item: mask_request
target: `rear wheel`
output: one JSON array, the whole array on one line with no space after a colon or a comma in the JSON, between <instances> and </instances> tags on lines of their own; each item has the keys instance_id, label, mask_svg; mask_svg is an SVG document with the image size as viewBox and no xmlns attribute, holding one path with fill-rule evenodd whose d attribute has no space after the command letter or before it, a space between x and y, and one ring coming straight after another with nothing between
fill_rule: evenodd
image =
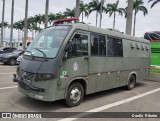
<instances>
[{"instance_id":1,"label":"rear wheel","mask_svg":"<svg viewBox=\"0 0 160 121\"><path fill-rule=\"evenodd\" d=\"M133 75L132 74L129 78L127 86L127 89L130 90L134 88L136 83L136 77Z\"/></svg>"},{"instance_id":2,"label":"rear wheel","mask_svg":"<svg viewBox=\"0 0 160 121\"><path fill-rule=\"evenodd\" d=\"M79 105L83 99L84 94L84 90L83 86L79 83L74 83L70 85L67 91L66 101L65 99L67 106L72 107Z\"/></svg>"},{"instance_id":3,"label":"rear wheel","mask_svg":"<svg viewBox=\"0 0 160 121\"><path fill-rule=\"evenodd\" d=\"M11 64L9 65L16 65L16 59L11 59L9 63Z\"/></svg>"}]
</instances>

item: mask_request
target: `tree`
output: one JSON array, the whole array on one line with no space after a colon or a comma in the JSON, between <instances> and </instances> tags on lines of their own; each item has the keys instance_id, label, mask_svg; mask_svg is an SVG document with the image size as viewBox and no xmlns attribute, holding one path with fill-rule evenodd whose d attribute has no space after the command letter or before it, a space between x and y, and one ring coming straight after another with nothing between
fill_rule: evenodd
<instances>
[{"instance_id":1,"label":"tree","mask_svg":"<svg viewBox=\"0 0 160 121\"><path fill-rule=\"evenodd\" d=\"M113 13L114 16L113 23L113 30L115 27L115 23L116 13L118 13L122 16L125 10L123 9L125 8L118 8L119 0L115 3L111 4L107 4L107 11L105 12L109 12L109 16L111 17Z\"/></svg>"},{"instance_id":2,"label":"tree","mask_svg":"<svg viewBox=\"0 0 160 121\"><path fill-rule=\"evenodd\" d=\"M151 6L151 8L155 6L156 4L160 3L160 0L150 0L147 2L153 2Z\"/></svg>"},{"instance_id":3,"label":"tree","mask_svg":"<svg viewBox=\"0 0 160 121\"><path fill-rule=\"evenodd\" d=\"M133 0L128 0L128 5L126 9L125 8L126 12L126 28L125 33L131 35L132 31L132 23L133 9Z\"/></svg>"},{"instance_id":4,"label":"tree","mask_svg":"<svg viewBox=\"0 0 160 121\"><path fill-rule=\"evenodd\" d=\"M98 0L92 0L92 2L90 2L88 6L89 10L89 14L95 11L96 11L96 25L97 27L98 14L100 13L101 7L101 2ZM106 9L103 5L102 10L103 11Z\"/></svg>"},{"instance_id":5,"label":"tree","mask_svg":"<svg viewBox=\"0 0 160 121\"><path fill-rule=\"evenodd\" d=\"M25 22L24 35L23 45L23 49L26 49L26 39L28 35L28 28L27 30L28 26L28 0L26 0L25 13Z\"/></svg>"},{"instance_id":6,"label":"tree","mask_svg":"<svg viewBox=\"0 0 160 121\"><path fill-rule=\"evenodd\" d=\"M2 27L3 27L3 36L5 38L5 28L9 27L9 25L8 22L3 22L3 24L2 23L0 23L0 28L2 29ZM2 26L3 25L3 26Z\"/></svg>"},{"instance_id":7,"label":"tree","mask_svg":"<svg viewBox=\"0 0 160 121\"><path fill-rule=\"evenodd\" d=\"M56 13L56 15L55 19L60 19L66 17L62 12L58 12L60 13Z\"/></svg>"},{"instance_id":8,"label":"tree","mask_svg":"<svg viewBox=\"0 0 160 121\"><path fill-rule=\"evenodd\" d=\"M75 15L75 8L73 9L66 8L66 9L63 13L64 16L69 17L74 17Z\"/></svg>"},{"instance_id":9,"label":"tree","mask_svg":"<svg viewBox=\"0 0 160 121\"><path fill-rule=\"evenodd\" d=\"M50 13L48 16L49 18L48 22L49 20L49 24L53 23L54 19L55 21L56 15L54 13Z\"/></svg>"},{"instance_id":10,"label":"tree","mask_svg":"<svg viewBox=\"0 0 160 121\"><path fill-rule=\"evenodd\" d=\"M11 17L11 25L10 38L10 43L12 43L13 37L13 26L14 14L14 0L12 0L12 4ZM9 45L12 46L12 44Z\"/></svg>"},{"instance_id":11,"label":"tree","mask_svg":"<svg viewBox=\"0 0 160 121\"><path fill-rule=\"evenodd\" d=\"M134 14L134 21L133 32L133 36L135 36L135 32L136 20L136 16L139 11L142 11L145 17L146 14L148 14L148 11L146 7L142 5L144 4L143 0L135 0L133 4Z\"/></svg>"},{"instance_id":12,"label":"tree","mask_svg":"<svg viewBox=\"0 0 160 121\"><path fill-rule=\"evenodd\" d=\"M41 24L41 20L40 22L41 18L41 15L39 14L37 15L35 15L34 18L34 22L36 25L37 27L39 23L39 28Z\"/></svg>"},{"instance_id":13,"label":"tree","mask_svg":"<svg viewBox=\"0 0 160 121\"><path fill-rule=\"evenodd\" d=\"M23 35L24 23L25 22L21 20L19 21L14 23L13 26L14 29L18 30L18 40L20 40L20 31L22 31L22 37ZM22 39L23 41L23 36Z\"/></svg>"},{"instance_id":14,"label":"tree","mask_svg":"<svg viewBox=\"0 0 160 121\"><path fill-rule=\"evenodd\" d=\"M82 23L83 21L84 15L88 17L89 13L89 11L88 4L84 4L84 2L82 0L80 3L80 14L82 14Z\"/></svg>"},{"instance_id":15,"label":"tree","mask_svg":"<svg viewBox=\"0 0 160 121\"><path fill-rule=\"evenodd\" d=\"M80 12L80 0L76 0L76 8L75 13L75 17L79 18Z\"/></svg>"},{"instance_id":16,"label":"tree","mask_svg":"<svg viewBox=\"0 0 160 121\"><path fill-rule=\"evenodd\" d=\"M48 24L48 17L49 5L49 0L46 0L45 15L45 27L43 28L47 28Z\"/></svg>"},{"instance_id":17,"label":"tree","mask_svg":"<svg viewBox=\"0 0 160 121\"><path fill-rule=\"evenodd\" d=\"M0 46L3 46L3 33L4 29L3 31L4 25L4 19L5 7L5 0L3 0L3 4L2 15L2 19L1 32L1 41Z\"/></svg>"}]
</instances>

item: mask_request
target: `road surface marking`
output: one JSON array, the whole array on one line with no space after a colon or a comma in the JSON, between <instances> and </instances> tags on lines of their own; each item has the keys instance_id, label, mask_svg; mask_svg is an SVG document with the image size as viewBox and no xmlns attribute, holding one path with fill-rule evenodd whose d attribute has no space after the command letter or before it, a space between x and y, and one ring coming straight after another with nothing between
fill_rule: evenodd
<instances>
[{"instance_id":1,"label":"road surface marking","mask_svg":"<svg viewBox=\"0 0 160 121\"><path fill-rule=\"evenodd\" d=\"M13 74L17 72L10 72L8 73L0 73L0 75L2 75L5 74L3 75L9 74Z\"/></svg>"},{"instance_id":2,"label":"road surface marking","mask_svg":"<svg viewBox=\"0 0 160 121\"><path fill-rule=\"evenodd\" d=\"M11 86L9 87L4 87L0 88L0 90L8 89L17 88L19 86Z\"/></svg>"},{"instance_id":3,"label":"road surface marking","mask_svg":"<svg viewBox=\"0 0 160 121\"><path fill-rule=\"evenodd\" d=\"M157 88L157 89L149 91L145 93L135 96L129 98L119 101L109 104L103 106L93 109L83 112L85 113L82 113L72 116L68 118L65 118L58 121L73 121L79 118L86 116L95 112L99 112L113 107L126 103L127 103L140 98L154 93L160 91L160 88ZM89 114L87 113L84 112L90 112Z\"/></svg>"}]
</instances>

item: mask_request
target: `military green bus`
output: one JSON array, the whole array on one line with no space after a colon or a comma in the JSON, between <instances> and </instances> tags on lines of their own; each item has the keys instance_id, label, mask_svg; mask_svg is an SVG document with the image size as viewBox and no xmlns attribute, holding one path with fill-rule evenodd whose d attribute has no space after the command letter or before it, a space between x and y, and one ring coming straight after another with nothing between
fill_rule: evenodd
<instances>
[{"instance_id":1,"label":"military green bus","mask_svg":"<svg viewBox=\"0 0 160 121\"><path fill-rule=\"evenodd\" d=\"M65 99L67 105L71 107L79 105L82 101L84 96L90 94L101 91L119 87L125 86L130 90L135 87L136 82L147 78L149 73L150 63L150 44L147 40L126 35L116 31L94 27L83 23L68 23L64 24L57 24L44 30L34 39L25 52L15 75L12 81L17 82L19 91L28 96L39 100L46 101L53 101L63 99Z\"/></svg>"}]
</instances>

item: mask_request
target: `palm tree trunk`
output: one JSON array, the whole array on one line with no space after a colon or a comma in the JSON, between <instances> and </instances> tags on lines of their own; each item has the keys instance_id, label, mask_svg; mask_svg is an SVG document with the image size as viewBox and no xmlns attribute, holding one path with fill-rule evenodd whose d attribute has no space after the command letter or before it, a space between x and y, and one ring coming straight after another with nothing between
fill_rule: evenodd
<instances>
[{"instance_id":1,"label":"palm tree trunk","mask_svg":"<svg viewBox=\"0 0 160 121\"><path fill-rule=\"evenodd\" d=\"M136 12L135 10L134 17L134 21L133 32L133 36L135 36L135 32L136 20Z\"/></svg>"},{"instance_id":2,"label":"palm tree trunk","mask_svg":"<svg viewBox=\"0 0 160 121\"><path fill-rule=\"evenodd\" d=\"M45 15L45 28L47 28L48 24L48 17L49 5L49 0L46 0Z\"/></svg>"},{"instance_id":3,"label":"palm tree trunk","mask_svg":"<svg viewBox=\"0 0 160 121\"><path fill-rule=\"evenodd\" d=\"M76 0L76 8L75 17L79 18L80 8L80 0Z\"/></svg>"},{"instance_id":4,"label":"palm tree trunk","mask_svg":"<svg viewBox=\"0 0 160 121\"><path fill-rule=\"evenodd\" d=\"M125 33L131 35L132 31L131 33L132 29L132 21L133 7L133 0L128 0L127 14L126 24L126 28Z\"/></svg>"},{"instance_id":5,"label":"palm tree trunk","mask_svg":"<svg viewBox=\"0 0 160 121\"><path fill-rule=\"evenodd\" d=\"M25 25L24 34L23 45L23 49L26 49L26 41L28 34L28 26L27 28L28 24L28 20L27 22L28 14L28 0L26 0L25 13Z\"/></svg>"},{"instance_id":6,"label":"palm tree trunk","mask_svg":"<svg viewBox=\"0 0 160 121\"><path fill-rule=\"evenodd\" d=\"M20 30L18 28L18 42L20 39Z\"/></svg>"},{"instance_id":7,"label":"palm tree trunk","mask_svg":"<svg viewBox=\"0 0 160 121\"><path fill-rule=\"evenodd\" d=\"M83 21L83 11L82 13L82 23Z\"/></svg>"},{"instance_id":8,"label":"palm tree trunk","mask_svg":"<svg viewBox=\"0 0 160 121\"><path fill-rule=\"evenodd\" d=\"M115 21L116 13L114 11L114 15L113 26L113 30L115 27Z\"/></svg>"},{"instance_id":9,"label":"palm tree trunk","mask_svg":"<svg viewBox=\"0 0 160 121\"><path fill-rule=\"evenodd\" d=\"M14 0L12 0L12 4L11 17L11 25L10 38L10 43L12 43L13 37L13 25L14 13ZM12 44L9 45L12 46Z\"/></svg>"},{"instance_id":10,"label":"palm tree trunk","mask_svg":"<svg viewBox=\"0 0 160 121\"><path fill-rule=\"evenodd\" d=\"M32 41L34 38L34 30L32 30Z\"/></svg>"},{"instance_id":11,"label":"palm tree trunk","mask_svg":"<svg viewBox=\"0 0 160 121\"><path fill-rule=\"evenodd\" d=\"M96 10L96 26L97 28L97 24L98 16L98 12Z\"/></svg>"},{"instance_id":12,"label":"palm tree trunk","mask_svg":"<svg viewBox=\"0 0 160 121\"><path fill-rule=\"evenodd\" d=\"M104 2L104 0L101 0L101 4L100 11L100 18L99 27L101 28L102 17L102 13L103 11L102 10Z\"/></svg>"},{"instance_id":13,"label":"palm tree trunk","mask_svg":"<svg viewBox=\"0 0 160 121\"><path fill-rule=\"evenodd\" d=\"M3 31L4 27L4 19L5 7L5 0L3 0L3 4L2 15L2 21L1 34L1 40L0 47L3 46L3 33L4 29Z\"/></svg>"}]
</instances>

